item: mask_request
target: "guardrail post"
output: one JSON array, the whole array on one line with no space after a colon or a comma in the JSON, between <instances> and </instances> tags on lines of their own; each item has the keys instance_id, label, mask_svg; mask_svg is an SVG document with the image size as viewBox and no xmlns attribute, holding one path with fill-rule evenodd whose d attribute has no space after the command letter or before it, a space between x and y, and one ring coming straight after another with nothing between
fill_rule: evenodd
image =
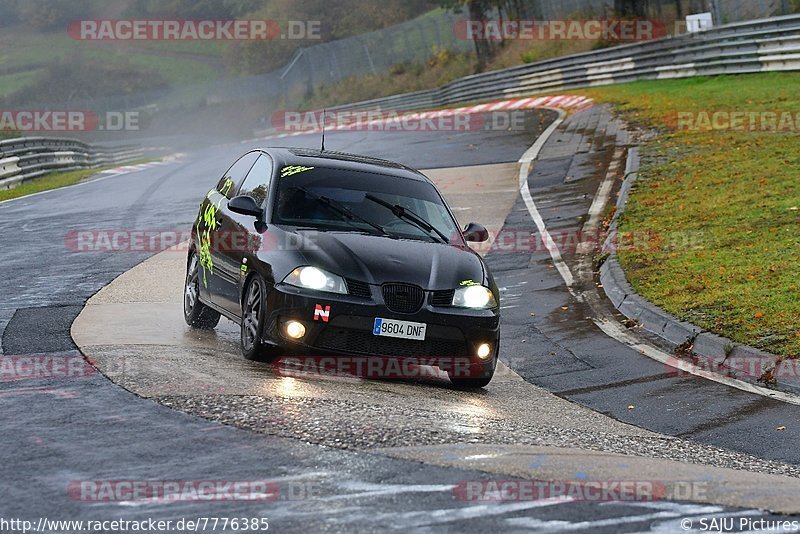
<instances>
[{"instance_id":1,"label":"guardrail post","mask_svg":"<svg viewBox=\"0 0 800 534\"><path fill-rule=\"evenodd\" d=\"M720 4L720 0L711 0L711 4L714 21L714 25L719 26L725 24L726 21L724 21Z\"/></svg>"}]
</instances>

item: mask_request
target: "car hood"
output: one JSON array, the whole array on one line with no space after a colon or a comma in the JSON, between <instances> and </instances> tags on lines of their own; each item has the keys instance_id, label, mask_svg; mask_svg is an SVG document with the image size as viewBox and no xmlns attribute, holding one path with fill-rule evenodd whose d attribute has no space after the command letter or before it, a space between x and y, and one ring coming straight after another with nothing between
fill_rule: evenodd
<instances>
[{"instance_id":1,"label":"car hood","mask_svg":"<svg viewBox=\"0 0 800 534\"><path fill-rule=\"evenodd\" d=\"M446 244L416 240L402 239L352 232L299 232L294 232L304 243L303 253L309 265L314 265L345 277L375 284L390 282L404 282L414 284L428 290L452 289L469 280L483 284L487 284L486 271L481 257L472 250Z\"/></svg>"}]
</instances>

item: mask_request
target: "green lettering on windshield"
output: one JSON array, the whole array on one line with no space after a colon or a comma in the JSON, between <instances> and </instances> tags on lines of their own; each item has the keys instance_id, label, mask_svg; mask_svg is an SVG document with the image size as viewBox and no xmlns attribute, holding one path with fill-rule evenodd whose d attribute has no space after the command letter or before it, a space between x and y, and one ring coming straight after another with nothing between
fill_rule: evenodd
<instances>
[{"instance_id":1,"label":"green lettering on windshield","mask_svg":"<svg viewBox=\"0 0 800 534\"><path fill-rule=\"evenodd\" d=\"M288 166L281 169L281 177L285 177L289 176L310 170L314 169L314 167L298 166Z\"/></svg>"}]
</instances>

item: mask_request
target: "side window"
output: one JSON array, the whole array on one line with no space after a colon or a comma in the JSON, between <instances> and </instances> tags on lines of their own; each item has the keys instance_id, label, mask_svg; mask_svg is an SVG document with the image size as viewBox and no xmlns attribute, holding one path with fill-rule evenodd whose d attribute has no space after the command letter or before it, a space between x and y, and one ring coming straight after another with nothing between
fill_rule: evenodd
<instances>
[{"instance_id":1,"label":"side window","mask_svg":"<svg viewBox=\"0 0 800 534\"><path fill-rule=\"evenodd\" d=\"M242 180L250 169L258 156L258 152L251 152L242 157L232 165L218 183L216 189L228 199L233 198L236 187Z\"/></svg>"},{"instance_id":2,"label":"side window","mask_svg":"<svg viewBox=\"0 0 800 534\"><path fill-rule=\"evenodd\" d=\"M258 159L248 174L240 189L239 194L251 196L261 207L265 207L269 192L269 186L272 174L273 166L272 162L269 157L262 155Z\"/></svg>"}]
</instances>

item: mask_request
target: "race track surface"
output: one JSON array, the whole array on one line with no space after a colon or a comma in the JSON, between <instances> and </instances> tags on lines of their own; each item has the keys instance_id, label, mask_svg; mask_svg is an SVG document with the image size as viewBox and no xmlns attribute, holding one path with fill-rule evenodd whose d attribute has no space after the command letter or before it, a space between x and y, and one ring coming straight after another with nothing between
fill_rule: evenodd
<instances>
[{"instance_id":1,"label":"race track surface","mask_svg":"<svg viewBox=\"0 0 800 534\"><path fill-rule=\"evenodd\" d=\"M322 447L299 440L241 430L176 411L120 388L100 373L76 380L48 379L0 381L5 435L1 469L8 490L0 506L1 516L77 519L211 516L270 517L271 524L286 530L370 530L413 526L441 530L481 531L496 527L546 529L573 523L576 527L618 532L676 527L676 517L729 512L720 506L669 503L509 502L477 504L453 499L453 487L463 480L487 479L493 475L463 463L421 462L419 456L375 454ZM3 251L0 318L3 355L78 355L69 333L72 323L92 295L153 253L75 253L64 243L71 230L158 230L189 229L201 198L230 163L252 145L240 144L207 148L190 153L170 164L0 204L0 245ZM637 354L637 367L626 364L609 381L609 362L621 346L588 330L577 316L560 317L547 311L570 301L544 257L531 255L521 264L510 256L493 260L499 280L512 303L530 277L537 277L537 300L509 308L504 333L504 360L525 378L625 420L640 417L621 413L627 397L614 404L602 388L584 391L579 386L624 380L653 364ZM527 131L442 134L352 132L329 134L327 148L386 157L423 169L516 162L555 116L553 112L530 112ZM67 495L66 487L76 480L191 480L195 479L240 480L268 479L287 486L312 479L321 489L321 498L312 500L263 502L163 503L82 502ZM761 439L744 440L744 435L753 431L745 417L735 417L732 432L711 431L698 434L705 443L797 465L800 455L784 445L796 432L786 432L768 448L766 429ZM707 408L731 413L732 407L760 405L765 401L729 388L704 389L705 382L687 378L686 401L701 402L708 393L720 402ZM631 422L670 435L665 426L692 419L661 412ZM525 225L523 209L512 204L504 224ZM586 211L582 198L557 216L580 218ZM316 135L290 138L294 146L317 146ZM765 462L763 468L793 474L794 465ZM398 385L412 388L424 401L429 387ZM760 413L769 420L756 422L772 425L778 415ZM721 464L738 458L719 451ZM443 388L429 384L434 399ZM774 408L781 416L791 413L781 405ZM712 420L716 413L706 410L701 416ZM581 357L586 353L595 354L596 361ZM575 161L548 163L570 166ZM756 516L762 512L734 510Z\"/></svg>"}]
</instances>

